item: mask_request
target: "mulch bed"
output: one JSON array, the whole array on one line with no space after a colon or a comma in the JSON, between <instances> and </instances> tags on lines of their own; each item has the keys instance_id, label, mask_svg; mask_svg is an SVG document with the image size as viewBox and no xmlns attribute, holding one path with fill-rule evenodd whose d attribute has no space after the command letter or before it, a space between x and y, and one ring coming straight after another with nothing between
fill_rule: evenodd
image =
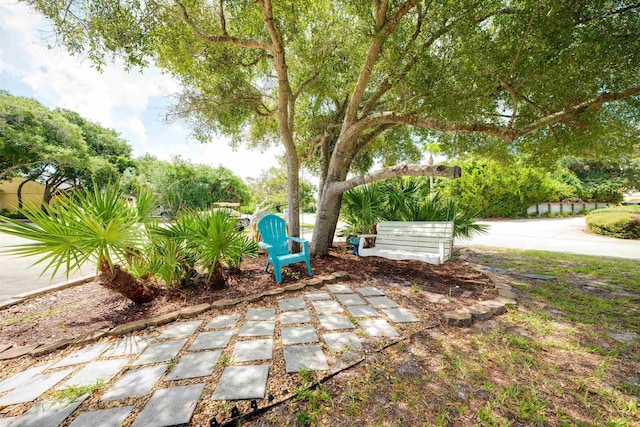
<instances>
[{"instance_id":1,"label":"mulch bed","mask_svg":"<svg viewBox=\"0 0 640 427\"><path fill-rule=\"evenodd\" d=\"M256 258L245 259L240 270L228 276L228 285L222 289L215 289L205 286L190 286L163 290L152 302L137 306L123 297L92 282L42 295L0 311L0 344L10 344L16 346L51 343L59 340L80 337L90 332L105 328L112 328L129 322L157 316L190 306L225 299L237 298L296 283L306 277L305 265L300 263L285 267L282 284L277 284L271 272L265 273L266 255L262 254ZM492 298L494 291L488 278L463 261L451 261L441 265L432 265L416 261L395 261L374 257L359 257L352 255L343 246L332 250L327 257L311 259L314 277L340 271L348 272L352 280L364 282L374 280L406 286L418 287L422 290L450 296L459 300L467 298L471 300Z\"/></svg>"}]
</instances>

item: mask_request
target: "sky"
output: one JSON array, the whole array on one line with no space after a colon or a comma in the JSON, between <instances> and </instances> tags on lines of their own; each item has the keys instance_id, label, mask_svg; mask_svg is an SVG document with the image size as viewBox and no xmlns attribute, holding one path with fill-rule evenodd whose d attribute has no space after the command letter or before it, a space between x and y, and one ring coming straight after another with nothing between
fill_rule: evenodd
<instances>
[{"instance_id":1,"label":"sky","mask_svg":"<svg viewBox=\"0 0 640 427\"><path fill-rule=\"evenodd\" d=\"M136 157L148 153L162 160L169 160L174 154L198 164L203 163L215 167L224 166L243 178L259 176L260 172L278 164L276 157L282 153L282 149L274 148L264 152L239 148L235 151L229 147L228 138L220 137L204 145L190 138L190 129L181 123L166 124L162 121L170 102L169 95L179 92L180 86L175 80L156 69L148 69L142 73L135 71L126 71L121 64L109 64L102 72L98 72L88 60L71 56L61 47L47 48L47 40L52 43L50 25L43 17L26 6L13 0L0 0L0 90L5 90L14 95L33 98L50 108L60 107L76 111L84 117L116 131L131 144Z\"/></svg>"}]
</instances>

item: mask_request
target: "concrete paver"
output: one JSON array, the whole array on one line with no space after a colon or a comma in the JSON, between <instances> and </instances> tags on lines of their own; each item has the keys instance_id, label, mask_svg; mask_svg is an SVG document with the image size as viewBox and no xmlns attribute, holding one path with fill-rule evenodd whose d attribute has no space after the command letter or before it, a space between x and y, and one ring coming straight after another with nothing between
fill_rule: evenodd
<instances>
[{"instance_id":1,"label":"concrete paver","mask_svg":"<svg viewBox=\"0 0 640 427\"><path fill-rule=\"evenodd\" d=\"M34 367L18 373L0 382L0 393L15 389L17 387L28 382L35 376L45 370L49 365L41 365L43 366Z\"/></svg>"},{"instance_id":2,"label":"concrete paver","mask_svg":"<svg viewBox=\"0 0 640 427\"><path fill-rule=\"evenodd\" d=\"M289 373L298 372L301 370L324 371L329 369L329 367L321 346L317 345L313 345L309 346L289 346L283 347L283 353L285 360L286 372Z\"/></svg>"},{"instance_id":3,"label":"concrete paver","mask_svg":"<svg viewBox=\"0 0 640 427\"><path fill-rule=\"evenodd\" d=\"M266 385L268 377L269 365L264 363L263 365L235 366L229 366L224 369L217 386L212 396L212 400L229 400L252 399L259 399L264 398L266 390Z\"/></svg>"},{"instance_id":4,"label":"concrete paver","mask_svg":"<svg viewBox=\"0 0 640 427\"><path fill-rule=\"evenodd\" d=\"M192 321L190 322L177 322L170 325L164 330L162 334L158 336L158 340L167 339L184 338L188 337L194 333L202 323L202 321Z\"/></svg>"},{"instance_id":5,"label":"concrete paver","mask_svg":"<svg viewBox=\"0 0 640 427\"><path fill-rule=\"evenodd\" d=\"M221 315L216 317L209 322L205 327L205 329L214 329L231 328L236 326L241 316L238 312L237 314Z\"/></svg>"},{"instance_id":6,"label":"concrete paver","mask_svg":"<svg viewBox=\"0 0 640 427\"><path fill-rule=\"evenodd\" d=\"M166 376L166 380L170 381L201 377L211 375L215 369L217 363L222 353L221 349L212 351L206 351L194 353L189 353L184 355L179 358L178 362L172 370Z\"/></svg>"},{"instance_id":7,"label":"concrete paver","mask_svg":"<svg viewBox=\"0 0 640 427\"><path fill-rule=\"evenodd\" d=\"M395 337L400 336L399 334L389 323L382 319L369 319L357 321L360 326L371 336L378 337Z\"/></svg>"},{"instance_id":8,"label":"concrete paver","mask_svg":"<svg viewBox=\"0 0 640 427\"><path fill-rule=\"evenodd\" d=\"M231 359L234 362L250 362L260 360L271 360L273 352L273 339L257 339L259 340L241 341L237 342L234 347Z\"/></svg>"},{"instance_id":9,"label":"concrete paver","mask_svg":"<svg viewBox=\"0 0 640 427\"><path fill-rule=\"evenodd\" d=\"M245 316L245 321L267 321L275 319L275 315L276 309L274 308L249 308Z\"/></svg>"},{"instance_id":10,"label":"concrete paver","mask_svg":"<svg viewBox=\"0 0 640 427\"><path fill-rule=\"evenodd\" d=\"M89 362L96 358L110 346L109 344L98 344L83 348L72 354L66 357L51 367L54 368L69 366Z\"/></svg>"},{"instance_id":11,"label":"concrete paver","mask_svg":"<svg viewBox=\"0 0 640 427\"><path fill-rule=\"evenodd\" d=\"M336 333L327 333L322 335L323 340L327 345L331 351L338 352L344 349L358 349L362 346L360 338L353 332L340 332Z\"/></svg>"},{"instance_id":12,"label":"concrete paver","mask_svg":"<svg viewBox=\"0 0 640 427\"><path fill-rule=\"evenodd\" d=\"M217 331L203 332L199 334L189 348L189 351L193 351L209 349L213 349L224 348L228 343L233 335L234 330L223 330Z\"/></svg>"},{"instance_id":13,"label":"concrete paver","mask_svg":"<svg viewBox=\"0 0 640 427\"><path fill-rule=\"evenodd\" d=\"M161 427L183 425L189 424L199 398L204 388L205 384L193 384L195 385L182 386L165 389L157 390L153 395L140 414L133 423L131 427L146 427L148 426Z\"/></svg>"},{"instance_id":14,"label":"concrete paver","mask_svg":"<svg viewBox=\"0 0 640 427\"><path fill-rule=\"evenodd\" d=\"M336 284L332 285L326 285L329 290L329 291L335 294L341 293L345 293L349 294L353 293L353 290L348 285L340 284Z\"/></svg>"},{"instance_id":15,"label":"concrete paver","mask_svg":"<svg viewBox=\"0 0 640 427\"><path fill-rule=\"evenodd\" d=\"M175 357L180 351L187 341L189 339L185 338L184 339L161 342L149 345L138 357L133 363L133 365L140 365L168 361Z\"/></svg>"},{"instance_id":16,"label":"concrete paver","mask_svg":"<svg viewBox=\"0 0 640 427\"><path fill-rule=\"evenodd\" d=\"M350 293L352 294L348 294L344 293L346 294L336 294L336 299L341 303L348 306L349 305L365 305L367 304L361 297L356 294Z\"/></svg>"},{"instance_id":17,"label":"concrete paver","mask_svg":"<svg viewBox=\"0 0 640 427\"><path fill-rule=\"evenodd\" d=\"M394 308L398 307L398 304L394 301L385 296L381 296L383 297L371 297L367 298L367 300L373 307L378 308Z\"/></svg>"},{"instance_id":18,"label":"concrete paver","mask_svg":"<svg viewBox=\"0 0 640 427\"><path fill-rule=\"evenodd\" d=\"M418 322L421 320L414 315L408 310L403 308L392 308L388 309L381 309L393 322L398 323Z\"/></svg>"},{"instance_id":19,"label":"concrete paver","mask_svg":"<svg viewBox=\"0 0 640 427\"><path fill-rule=\"evenodd\" d=\"M305 310L301 311L293 311L285 312L280 314L279 319L281 325L285 325L301 323L307 323L311 321L311 318L309 312Z\"/></svg>"},{"instance_id":20,"label":"concrete paver","mask_svg":"<svg viewBox=\"0 0 640 427\"><path fill-rule=\"evenodd\" d=\"M58 389L62 389L69 386L87 386L96 384L98 382L107 383L127 365L130 359L112 359L110 360L104 360L89 362L84 368L77 372L70 378L61 385Z\"/></svg>"},{"instance_id":21,"label":"concrete paver","mask_svg":"<svg viewBox=\"0 0 640 427\"><path fill-rule=\"evenodd\" d=\"M375 287L360 287L355 290L361 295L365 297L374 296L384 296L385 294L381 291Z\"/></svg>"},{"instance_id":22,"label":"concrete paver","mask_svg":"<svg viewBox=\"0 0 640 427\"><path fill-rule=\"evenodd\" d=\"M275 321L248 321L250 322L245 322L240 331L239 336L243 337L262 336L273 336L275 329Z\"/></svg>"},{"instance_id":23,"label":"concrete paver","mask_svg":"<svg viewBox=\"0 0 640 427\"><path fill-rule=\"evenodd\" d=\"M347 309L350 314L355 317L361 318L372 317L379 317L382 315L376 311L376 310L369 306L348 306Z\"/></svg>"},{"instance_id":24,"label":"concrete paver","mask_svg":"<svg viewBox=\"0 0 640 427\"><path fill-rule=\"evenodd\" d=\"M287 345L309 343L315 343L319 342L319 340L314 327L309 325L310 326L301 326L282 328L281 332L282 340L282 344Z\"/></svg>"},{"instance_id":25,"label":"concrete paver","mask_svg":"<svg viewBox=\"0 0 640 427\"><path fill-rule=\"evenodd\" d=\"M23 427L57 427L74 411L81 405L88 395L85 395L80 397L73 402L59 402L51 400L46 400L35 404L31 408L15 421L12 425Z\"/></svg>"},{"instance_id":26,"label":"concrete paver","mask_svg":"<svg viewBox=\"0 0 640 427\"><path fill-rule=\"evenodd\" d=\"M343 309L338 302L334 301L312 301L312 305L319 314L328 314L340 312L343 312Z\"/></svg>"},{"instance_id":27,"label":"concrete paver","mask_svg":"<svg viewBox=\"0 0 640 427\"><path fill-rule=\"evenodd\" d=\"M0 406L10 405L15 404L28 402L34 400L70 374L74 369L66 369L64 370L58 371L46 374L36 375L29 381L15 388L0 398Z\"/></svg>"},{"instance_id":28,"label":"concrete paver","mask_svg":"<svg viewBox=\"0 0 640 427\"><path fill-rule=\"evenodd\" d=\"M329 330L352 329L356 326L346 317L338 315L321 315L317 317L323 328Z\"/></svg>"},{"instance_id":29,"label":"concrete paver","mask_svg":"<svg viewBox=\"0 0 640 427\"><path fill-rule=\"evenodd\" d=\"M113 357L133 355L141 353L149 344L149 338L132 335L123 338L110 349L103 354L102 357Z\"/></svg>"},{"instance_id":30,"label":"concrete paver","mask_svg":"<svg viewBox=\"0 0 640 427\"><path fill-rule=\"evenodd\" d=\"M86 412L81 413L68 427L119 427L133 410L136 406L125 406L123 407L119 407Z\"/></svg>"},{"instance_id":31,"label":"concrete paver","mask_svg":"<svg viewBox=\"0 0 640 427\"><path fill-rule=\"evenodd\" d=\"M142 396L150 392L156 383L165 372L167 368L167 364L145 367L128 371L125 373L106 391L101 400L106 401L118 400L124 398Z\"/></svg>"},{"instance_id":32,"label":"concrete paver","mask_svg":"<svg viewBox=\"0 0 640 427\"><path fill-rule=\"evenodd\" d=\"M298 297L294 298L283 299L278 301L278 305L281 312L305 309L306 305L302 297Z\"/></svg>"},{"instance_id":33,"label":"concrete paver","mask_svg":"<svg viewBox=\"0 0 640 427\"><path fill-rule=\"evenodd\" d=\"M314 292L309 292L304 294L304 296L307 300L312 301L327 300L331 300L331 296L329 293L322 291L316 291Z\"/></svg>"}]
</instances>

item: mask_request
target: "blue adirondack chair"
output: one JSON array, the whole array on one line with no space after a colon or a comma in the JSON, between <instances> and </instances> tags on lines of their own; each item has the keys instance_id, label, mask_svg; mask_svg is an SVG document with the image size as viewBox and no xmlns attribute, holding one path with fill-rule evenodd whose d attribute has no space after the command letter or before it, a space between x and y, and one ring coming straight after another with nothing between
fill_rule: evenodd
<instances>
[{"instance_id":1,"label":"blue adirondack chair","mask_svg":"<svg viewBox=\"0 0 640 427\"><path fill-rule=\"evenodd\" d=\"M286 233L285 220L273 214L269 214L259 220L257 227L263 240L259 243L259 247L268 250L268 259L265 271L268 271L269 264L273 265L276 282L281 284L282 280L282 267L289 264L297 262L305 262L308 270L308 276L312 276L308 246L308 241L304 239L293 237L288 237ZM302 252L294 253L290 253L288 241L299 242L302 246Z\"/></svg>"}]
</instances>

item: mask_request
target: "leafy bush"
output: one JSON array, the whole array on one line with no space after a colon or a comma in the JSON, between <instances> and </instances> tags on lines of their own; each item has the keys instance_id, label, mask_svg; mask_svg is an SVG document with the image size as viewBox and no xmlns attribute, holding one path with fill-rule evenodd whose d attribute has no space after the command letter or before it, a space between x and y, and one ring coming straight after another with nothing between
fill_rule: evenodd
<instances>
[{"instance_id":1,"label":"leafy bush","mask_svg":"<svg viewBox=\"0 0 640 427\"><path fill-rule=\"evenodd\" d=\"M550 180L543 171L533 168L517 165L519 164L505 165L492 160L474 159L461 164L462 170L462 177L452 181L445 190L456 200L459 209L465 212L471 212L481 217L514 217L519 215L533 204L548 201L553 194L554 188Z\"/></svg>"},{"instance_id":2,"label":"leafy bush","mask_svg":"<svg viewBox=\"0 0 640 427\"><path fill-rule=\"evenodd\" d=\"M623 206L614 208L600 209L592 211L586 218L587 229L591 232L598 234L627 239L640 239L640 206Z\"/></svg>"},{"instance_id":3,"label":"leafy bush","mask_svg":"<svg viewBox=\"0 0 640 427\"><path fill-rule=\"evenodd\" d=\"M0 211L0 216L12 219L26 219L25 215L19 212L12 212L7 209L3 209L1 210Z\"/></svg>"},{"instance_id":4,"label":"leafy bush","mask_svg":"<svg viewBox=\"0 0 640 427\"><path fill-rule=\"evenodd\" d=\"M583 159L572 157L565 157L559 163L559 171L556 175L560 181L574 187L578 197L587 202L606 202L617 203L623 200L623 191L635 188L638 184L638 176L640 176L640 163L636 160L624 160L617 162L598 160Z\"/></svg>"}]
</instances>

